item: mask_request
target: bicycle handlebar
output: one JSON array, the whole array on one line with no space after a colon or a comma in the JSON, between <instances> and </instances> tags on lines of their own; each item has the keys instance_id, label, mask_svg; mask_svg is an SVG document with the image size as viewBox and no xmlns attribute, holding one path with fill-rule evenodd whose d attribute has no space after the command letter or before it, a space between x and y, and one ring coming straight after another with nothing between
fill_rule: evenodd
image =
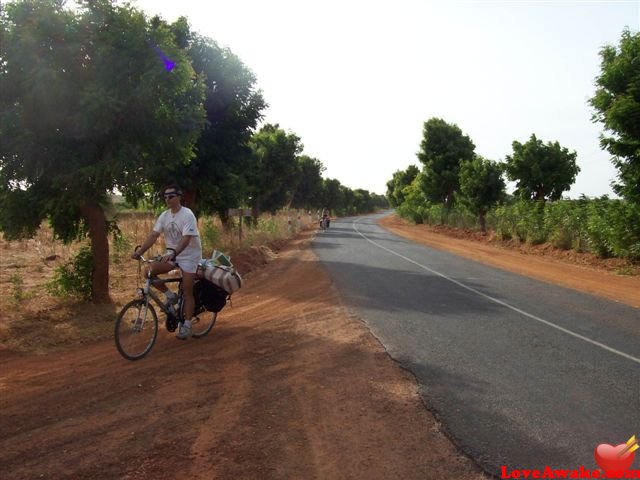
<instances>
[{"instance_id":1,"label":"bicycle handlebar","mask_svg":"<svg viewBox=\"0 0 640 480\"><path fill-rule=\"evenodd\" d=\"M134 250L134 255L136 255L136 253L138 257L139 258L136 258L132 256L132 259L137 260L143 263L151 263L159 261L162 256L158 255L150 259L145 258L142 254L138 254L137 253L137 251L141 248L141 245L137 245Z\"/></svg>"},{"instance_id":2,"label":"bicycle handlebar","mask_svg":"<svg viewBox=\"0 0 640 480\"><path fill-rule=\"evenodd\" d=\"M131 257L143 263L149 263L158 262L166 255L157 255L150 259L145 258L142 254L137 253L141 246L137 245L134 249L134 253ZM171 251L173 256L172 260L176 261L175 260L176 253L175 249L171 248L167 248L167 251ZM139 258L136 258L136 254L137 256Z\"/></svg>"}]
</instances>

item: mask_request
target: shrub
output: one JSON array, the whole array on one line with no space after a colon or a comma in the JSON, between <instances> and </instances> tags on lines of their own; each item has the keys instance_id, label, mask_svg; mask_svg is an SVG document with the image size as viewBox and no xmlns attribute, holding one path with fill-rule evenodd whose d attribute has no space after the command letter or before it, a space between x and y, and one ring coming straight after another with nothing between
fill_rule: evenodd
<instances>
[{"instance_id":1,"label":"shrub","mask_svg":"<svg viewBox=\"0 0 640 480\"><path fill-rule=\"evenodd\" d=\"M574 248L581 249L583 242L580 240L585 236L584 221L585 217L584 210L579 202L568 200L558 200L560 201L550 202L545 206L544 217L544 227L546 232L548 232L548 240L557 248L568 250Z\"/></svg>"},{"instance_id":2,"label":"shrub","mask_svg":"<svg viewBox=\"0 0 640 480\"><path fill-rule=\"evenodd\" d=\"M488 223L495 225L495 229L498 239L503 240L510 240L513 236L516 229L517 220L512 206L508 205L501 205L488 215Z\"/></svg>"},{"instance_id":3,"label":"shrub","mask_svg":"<svg viewBox=\"0 0 640 480\"><path fill-rule=\"evenodd\" d=\"M115 229L112 234L112 257L114 264L119 264L123 256L129 256L133 250L132 244L128 237L119 229Z\"/></svg>"},{"instance_id":4,"label":"shrub","mask_svg":"<svg viewBox=\"0 0 640 480\"><path fill-rule=\"evenodd\" d=\"M607 217L610 227L607 231L609 235L608 244L611 251L615 256L628 259L634 261L640 261L640 205L620 200L611 200L608 206L608 215Z\"/></svg>"},{"instance_id":5,"label":"shrub","mask_svg":"<svg viewBox=\"0 0 640 480\"><path fill-rule=\"evenodd\" d=\"M427 223L432 225L437 224L443 223L445 212L445 208L443 204L430 204L425 207L423 214L423 220Z\"/></svg>"},{"instance_id":6,"label":"shrub","mask_svg":"<svg viewBox=\"0 0 640 480\"><path fill-rule=\"evenodd\" d=\"M403 189L404 201L397 209L398 214L402 217L408 219L417 224L422 224L425 220L426 207L428 203L419 183L420 174L411 184Z\"/></svg>"},{"instance_id":7,"label":"shrub","mask_svg":"<svg viewBox=\"0 0 640 480\"><path fill-rule=\"evenodd\" d=\"M219 248L219 244L221 236L221 232L214 224L213 218L209 217L202 222L202 226L200 229L200 234L201 238L203 255L205 255L204 252L211 252L214 250Z\"/></svg>"},{"instance_id":8,"label":"shrub","mask_svg":"<svg viewBox=\"0 0 640 480\"><path fill-rule=\"evenodd\" d=\"M77 296L85 300L90 300L92 292L92 281L93 259L90 245L85 245L80 250L73 260L56 268L53 279L47 285L47 289L52 295L60 297L69 296Z\"/></svg>"},{"instance_id":9,"label":"shrub","mask_svg":"<svg viewBox=\"0 0 640 480\"><path fill-rule=\"evenodd\" d=\"M12 285L12 291L11 295L15 303L19 303L30 296L25 292L24 285L24 281L22 277L17 273L13 273L9 280Z\"/></svg>"},{"instance_id":10,"label":"shrub","mask_svg":"<svg viewBox=\"0 0 640 480\"><path fill-rule=\"evenodd\" d=\"M612 237L610 222L608 220L608 210L607 205L609 201L607 198L603 198L589 201L586 207L586 227L588 240L589 250L602 258L608 258L613 254L608 239Z\"/></svg>"},{"instance_id":11,"label":"shrub","mask_svg":"<svg viewBox=\"0 0 640 480\"><path fill-rule=\"evenodd\" d=\"M520 240L531 245L538 245L546 242L548 238L544 223L544 219L545 201L526 201L522 200L517 202L514 206L517 218L516 227L516 233Z\"/></svg>"}]
</instances>

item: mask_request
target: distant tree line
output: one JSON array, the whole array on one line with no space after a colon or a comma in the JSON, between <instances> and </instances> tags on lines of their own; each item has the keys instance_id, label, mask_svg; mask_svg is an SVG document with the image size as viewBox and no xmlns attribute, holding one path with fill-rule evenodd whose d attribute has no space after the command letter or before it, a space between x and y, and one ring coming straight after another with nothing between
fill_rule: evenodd
<instances>
[{"instance_id":1,"label":"distant tree line","mask_svg":"<svg viewBox=\"0 0 640 480\"><path fill-rule=\"evenodd\" d=\"M604 123L605 131L601 137L601 147L612 154L612 161L618 171L618 179L612 186L622 200L613 200L606 197L596 199L562 200L562 194L569 190L580 170L577 164L577 153L561 146L558 142L543 142L533 133L526 142L513 141L511 151L502 163L487 159L477 154L472 140L456 125L434 117L424 123L422 141L417 155L422 167L412 165L403 171L397 171L387 183L387 198L400 214L418 223L454 224L486 230L491 227L502 238L514 238L531 243L550 242L560 248L591 251L601 256L619 256L635 261L640 260L640 35L624 30L618 47L606 46L601 51L601 71L596 80L596 92L590 103L594 110L593 121ZM506 193L505 178L516 183L512 196Z\"/></svg>"},{"instance_id":2,"label":"distant tree line","mask_svg":"<svg viewBox=\"0 0 640 480\"><path fill-rule=\"evenodd\" d=\"M158 201L157 191L170 181L178 181L184 187L186 204L201 214L217 214L226 223L229 207L251 207L256 215L284 207L319 208L326 206L344 213L362 213L387 203L385 197L341 186L339 181L322 177L324 168L320 160L304 155L300 137L271 123L258 128L267 104L252 72L232 51L191 30L185 17L170 24L158 17L149 18L135 7L110 0L81 0L73 11L58 0L23 0L0 5L0 222L0 229L8 240L33 236L43 220L48 219L57 237L67 242L90 236L93 261L92 293L94 302L108 300L109 234L118 227L106 217L111 192L120 191L132 206L144 201Z\"/></svg>"}]
</instances>

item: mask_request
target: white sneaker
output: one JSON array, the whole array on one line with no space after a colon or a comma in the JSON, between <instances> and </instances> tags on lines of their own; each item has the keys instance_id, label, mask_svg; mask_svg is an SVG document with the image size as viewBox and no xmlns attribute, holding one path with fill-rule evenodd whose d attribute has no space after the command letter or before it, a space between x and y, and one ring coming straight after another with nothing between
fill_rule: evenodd
<instances>
[{"instance_id":1,"label":"white sneaker","mask_svg":"<svg viewBox=\"0 0 640 480\"><path fill-rule=\"evenodd\" d=\"M192 330L190 322L186 321L183 325L183 322L179 323L177 331L176 338L183 340L185 340L190 337L192 336Z\"/></svg>"}]
</instances>

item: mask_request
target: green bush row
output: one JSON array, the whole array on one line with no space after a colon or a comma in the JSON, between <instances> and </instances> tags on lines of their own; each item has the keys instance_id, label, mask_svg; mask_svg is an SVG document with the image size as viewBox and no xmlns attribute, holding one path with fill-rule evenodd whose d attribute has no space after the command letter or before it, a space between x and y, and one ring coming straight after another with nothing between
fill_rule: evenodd
<instances>
[{"instance_id":1,"label":"green bush row","mask_svg":"<svg viewBox=\"0 0 640 480\"><path fill-rule=\"evenodd\" d=\"M499 239L514 239L534 245L548 242L558 248L567 250L571 249L581 252L591 252L603 258L618 257L640 262L640 205L604 197L593 199L584 197L577 200L562 200L551 202L541 202L521 200L497 206L487 214L487 227L495 232ZM419 199L408 198L397 210L400 215L416 223L438 224L442 223L459 228L479 230L479 221L475 216L458 204L447 215L443 205L429 204Z\"/></svg>"}]
</instances>

